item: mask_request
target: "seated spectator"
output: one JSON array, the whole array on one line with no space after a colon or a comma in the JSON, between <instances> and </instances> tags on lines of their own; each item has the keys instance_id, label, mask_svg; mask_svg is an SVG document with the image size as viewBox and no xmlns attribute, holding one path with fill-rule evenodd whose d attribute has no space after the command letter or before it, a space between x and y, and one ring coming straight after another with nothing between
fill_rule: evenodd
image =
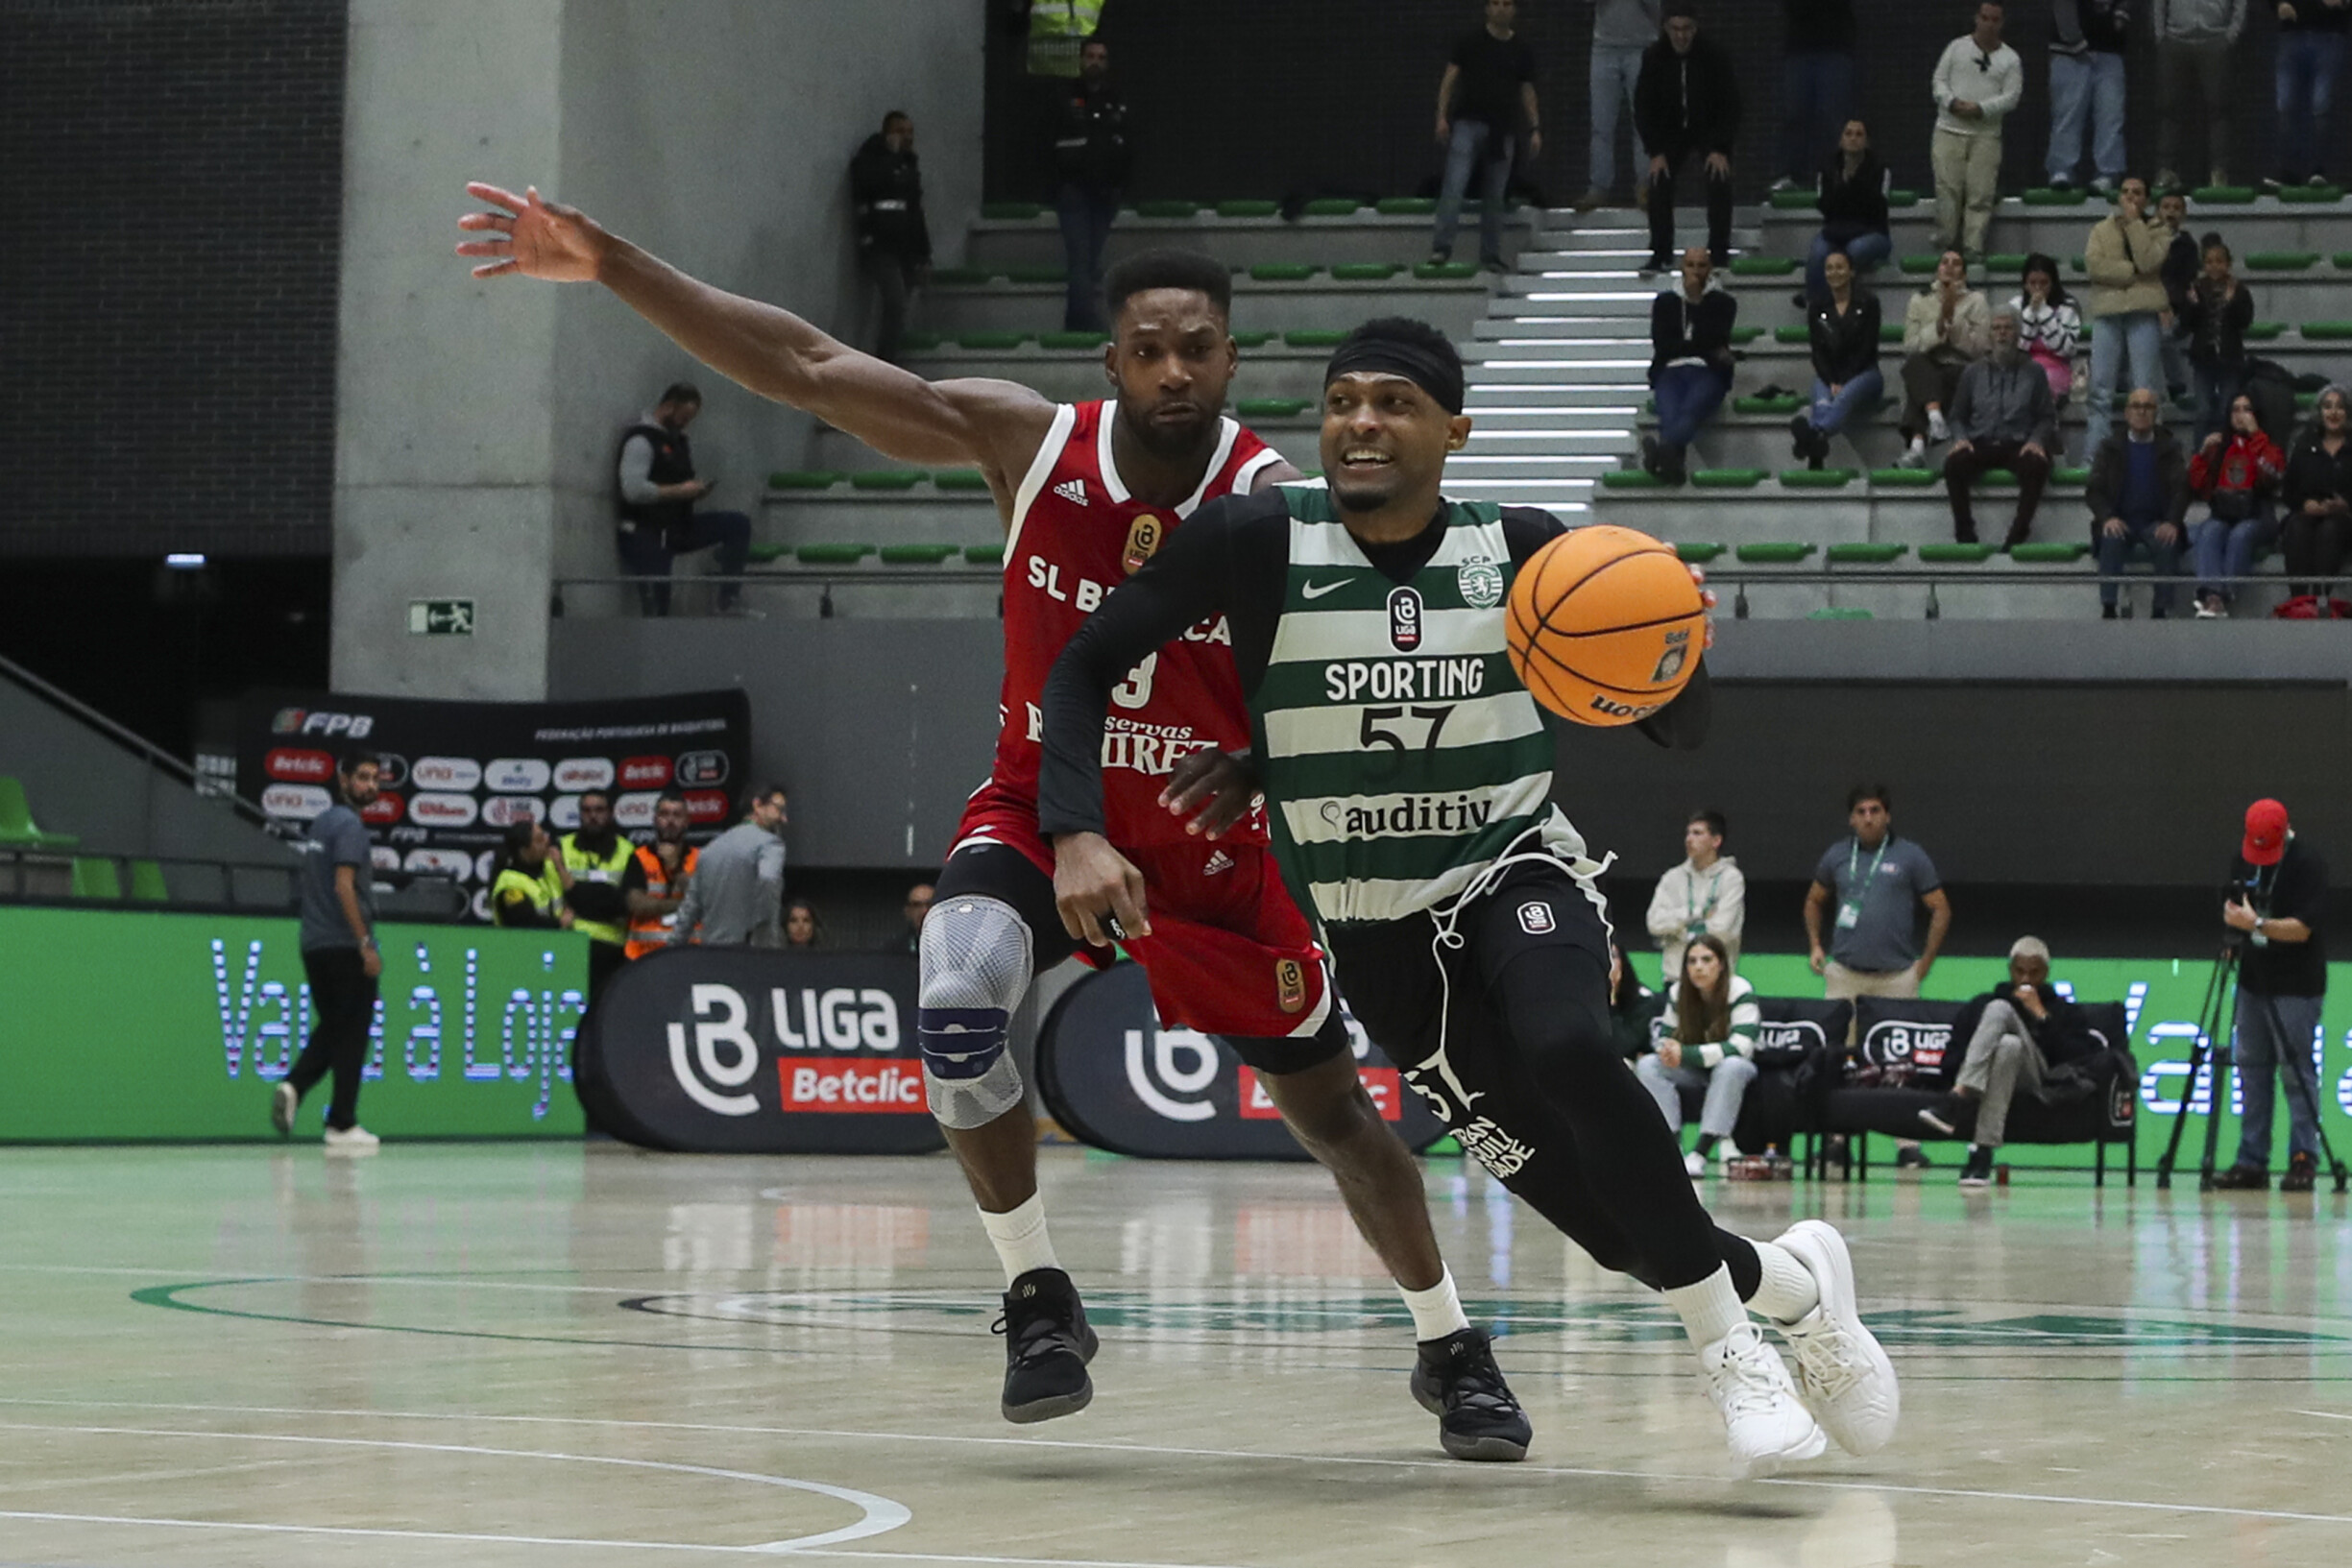
<instances>
[{"instance_id":1,"label":"seated spectator","mask_svg":"<svg viewBox=\"0 0 2352 1568\"><path fill-rule=\"evenodd\" d=\"M2087 452L2096 452L2105 441L2111 425L2111 402L2120 370L2127 371L2129 387L2163 388L2161 316L2170 305L2162 276L2170 240L2146 218L2147 193L2146 181L2132 177L2123 179L2113 214L2094 225L2085 244L2085 269L2093 283L2091 312L2096 328L2092 345L2093 374L2087 399Z\"/></svg>"},{"instance_id":2,"label":"seated spectator","mask_svg":"<svg viewBox=\"0 0 2352 1568\"><path fill-rule=\"evenodd\" d=\"M2158 420L2160 401L2153 387L2135 388L2126 401L2125 430L2109 435L2093 455L2087 488L2099 570L2102 619L2116 619L2122 567L2135 548L2146 550L2159 579L2153 590L2152 618L2167 618L2174 597L2173 579L2180 571L2188 494L2186 464L2179 441Z\"/></svg>"},{"instance_id":3,"label":"seated spectator","mask_svg":"<svg viewBox=\"0 0 2352 1568\"><path fill-rule=\"evenodd\" d=\"M823 926L813 906L807 899L796 898L789 901L786 906L784 918L784 947L799 949L813 949L823 945Z\"/></svg>"},{"instance_id":4,"label":"seated spectator","mask_svg":"<svg viewBox=\"0 0 2352 1568\"><path fill-rule=\"evenodd\" d=\"M1679 1091L1683 1086L1705 1088L1700 1137L1685 1167L1693 1177L1703 1175L1710 1153L1728 1161L1741 1152L1730 1141L1746 1090L1758 1074L1753 1058L1760 1026L1760 1009L1749 982L1735 975L1724 943L1709 932L1693 937L1685 953L1682 974L1667 988L1666 1014L1669 1027L1654 1053L1638 1058L1635 1070L1678 1137L1684 1124Z\"/></svg>"},{"instance_id":5,"label":"seated spectator","mask_svg":"<svg viewBox=\"0 0 2352 1568\"><path fill-rule=\"evenodd\" d=\"M2194 567L2201 580L2197 589L2196 618L2226 618L2236 593L2235 580L2250 575L2255 553L2278 534L2273 497L2284 478L2286 457L2260 427L2251 398L2240 393L2229 407L2229 434L2210 433L2190 464L2189 481L2192 494L2208 503L2210 516L2194 528Z\"/></svg>"},{"instance_id":6,"label":"seated spectator","mask_svg":"<svg viewBox=\"0 0 2352 1568\"><path fill-rule=\"evenodd\" d=\"M675 556L712 547L718 572L728 580L718 590L719 614L740 614L740 577L748 558L750 520L744 514L730 512L694 513L693 503L709 495L714 485L696 477L686 430L702 409L701 394L691 383L677 382L666 389L656 406L624 431L617 468L621 521L618 540L623 571L628 576L661 580L640 585L641 607L645 616L667 616L670 602L668 580Z\"/></svg>"},{"instance_id":7,"label":"seated spectator","mask_svg":"<svg viewBox=\"0 0 2352 1568\"><path fill-rule=\"evenodd\" d=\"M1807 266L1806 302L1816 301L1828 290L1823 264L1831 252L1843 252L1856 274L1874 271L1891 255L1888 194L1892 176L1870 147L1865 122L1855 119L1846 122L1836 150L1825 160L1817 176L1817 205L1824 225L1813 240Z\"/></svg>"},{"instance_id":8,"label":"seated spectator","mask_svg":"<svg viewBox=\"0 0 2352 1568\"><path fill-rule=\"evenodd\" d=\"M1843 429L1855 411L1875 407L1882 398L1883 382L1878 364L1881 317L1876 297L1855 282L1854 267L1844 252L1831 251L1822 265L1828 286L1808 307L1808 330L1814 374L1810 409L1791 417L1794 455L1815 470L1822 468L1830 449L1830 438Z\"/></svg>"},{"instance_id":9,"label":"seated spectator","mask_svg":"<svg viewBox=\"0 0 2352 1568\"><path fill-rule=\"evenodd\" d=\"M2352 420L2352 396L2342 384L2330 384L2319 394L2316 418L2299 435L2290 452L2282 489L2285 505L2281 543L2285 568L2294 594L2330 594L2330 581L2340 575L2352 543L2352 441L2347 440Z\"/></svg>"},{"instance_id":10,"label":"seated spectator","mask_svg":"<svg viewBox=\"0 0 2352 1568\"><path fill-rule=\"evenodd\" d=\"M885 944L885 952L919 954L922 928L935 897L935 888L931 882L918 882L909 889L903 904L904 930Z\"/></svg>"},{"instance_id":11,"label":"seated spectator","mask_svg":"<svg viewBox=\"0 0 2352 1568\"><path fill-rule=\"evenodd\" d=\"M2018 311L2019 342L2043 370L2055 401L2067 399L2075 386L2076 358L2081 340L2082 317L2078 306L2060 279L2057 262L2046 253L2028 255L2024 269L2021 293L2010 303Z\"/></svg>"},{"instance_id":12,"label":"seated spectator","mask_svg":"<svg viewBox=\"0 0 2352 1568\"><path fill-rule=\"evenodd\" d=\"M1709 808L1692 813L1685 830L1685 860L1661 875L1646 912L1645 926L1661 950L1661 975L1669 978L1680 974L1687 943L1698 934L1711 933L1725 944L1728 955L1736 967L1745 922L1745 878L1734 857L1722 854L1727 823L1721 813Z\"/></svg>"},{"instance_id":13,"label":"seated spectator","mask_svg":"<svg viewBox=\"0 0 2352 1568\"><path fill-rule=\"evenodd\" d=\"M1663 997L1648 989L1617 945L1611 943L1612 978L1611 1017L1612 1036L1621 1055L1630 1062L1651 1049L1651 1026L1663 1007Z\"/></svg>"},{"instance_id":14,"label":"seated spectator","mask_svg":"<svg viewBox=\"0 0 2352 1568\"><path fill-rule=\"evenodd\" d=\"M1996 1154L2004 1141L2006 1117L2017 1094L2041 1099L2047 1070L2092 1057L2097 1050L2097 1041L2078 1007L2049 985L2049 950L2040 939L2025 935L2009 950L2009 981L1968 1002L1954 1021L1952 1041L1965 1042L1953 1098L1977 1103L1974 1139L1958 1179L1961 1186L1980 1187L1991 1184ZM1945 1137L1953 1134L1963 1112L1956 1106L1939 1106L1919 1112L1922 1124Z\"/></svg>"},{"instance_id":15,"label":"seated spectator","mask_svg":"<svg viewBox=\"0 0 2352 1568\"><path fill-rule=\"evenodd\" d=\"M1899 428L1907 445L1900 465L1918 469L1927 467L1926 444L1950 439L1946 409L1966 365L1983 356L1990 345L1989 312L1984 296L1967 285L1965 262L1957 250L1948 250L1941 255L1934 282L1910 300L1905 314L1902 375L1905 398Z\"/></svg>"},{"instance_id":16,"label":"seated spectator","mask_svg":"<svg viewBox=\"0 0 2352 1568\"><path fill-rule=\"evenodd\" d=\"M572 882L560 852L542 823L527 819L512 823L505 829L489 893L493 924L504 928L570 929L574 917L566 901Z\"/></svg>"},{"instance_id":17,"label":"seated spectator","mask_svg":"<svg viewBox=\"0 0 2352 1568\"><path fill-rule=\"evenodd\" d=\"M1654 352L1649 374L1659 419L1659 435L1644 441L1643 470L1670 484L1679 485L1686 478L1687 447L1697 429L1716 413L1730 388L1734 371L1730 339L1738 312L1735 300L1715 282L1710 257L1705 247L1691 246L1683 253L1680 286L1661 293L1652 303L1651 333Z\"/></svg>"},{"instance_id":18,"label":"seated spectator","mask_svg":"<svg viewBox=\"0 0 2352 1568\"><path fill-rule=\"evenodd\" d=\"M2231 404L2246 384L2245 330L2252 324L2254 304L2250 290L2233 276L2231 252L2219 233L2209 233L2203 240L2202 271L2184 287L2177 318L2185 336L2198 407L2197 438L2200 442L2222 431L2229 422Z\"/></svg>"},{"instance_id":19,"label":"seated spectator","mask_svg":"<svg viewBox=\"0 0 2352 1568\"><path fill-rule=\"evenodd\" d=\"M897 364L909 304L915 290L928 283L932 268L932 247L922 205L921 176L914 147L914 125L906 113L894 110L885 115L881 131L868 138L852 161L850 175L854 220L861 268L879 295L875 355Z\"/></svg>"},{"instance_id":20,"label":"seated spectator","mask_svg":"<svg viewBox=\"0 0 2352 1568\"><path fill-rule=\"evenodd\" d=\"M2012 305L1993 311L1991 323L1992 350L1985 358L1967 367L1954 393L1950 423L1953 440L1944 472L1956 541L1967 544L1978 541L1970 502L1970 485L1987 470L2005 469L2018 474L2021 499L2002 545L2006 550L2027 541L2057 445L2056 410L2044 369L2019 347L2019 314Z\"/></svg>"}]
</instances>

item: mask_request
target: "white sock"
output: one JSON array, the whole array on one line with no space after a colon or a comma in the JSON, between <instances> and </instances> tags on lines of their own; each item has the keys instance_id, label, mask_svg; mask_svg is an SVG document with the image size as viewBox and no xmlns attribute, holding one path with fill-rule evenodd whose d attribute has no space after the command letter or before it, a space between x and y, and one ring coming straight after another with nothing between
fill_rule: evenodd
<instances>
[{"instance_id":1,"label":"white sock","mask_svg":"<svg viewBox=\"0 0 2352 1568\"><path fill-rule=\"evenodd\" d=\"M1041 1194L1035 1194L1012 1210L1000 1214L980 1210L981 1218L1004 1266L1008 1286L1022 1274L1037 1268L1059 1267L1049 1235Z\"/></svg>"},{"instance_id":2,"label":"white sock","mask_svg":"<svg viewBox=\"0 0 2352 1568\"><path fill-rule=\"evenodd\" d=\"M1447 1266L1437 1284L1424 1290L1415 1291L1398 1287L1399 1293L1414 1319L1416 1340L1422 1341L1438 1339L1471 1327L1459 1300L1453 1278Z\"/></svg>"},{"instance_id":3,"label":"white sock","mask_svg":"<svg viewBox=\"0 0 2352 1568\"><path fill-rule=\"evenodd\" d=\"M1793 1253L1774 1242L1752 1242L1761 1267L1761 1279L1757 1291L1746 1304L1758 1314L1782 1324L1797 1322L1819 1305L1819 1284Z\"/></svg>"},{"instance_id":4,"label":"white sock","mask_svg":"<svg viewBox=\"0 0 2352 1568\"><path fill-rule=\"evenodd\" d=\"M1735 1328L1748 1321L1747 1312L1734 1289L1728 1266L1720 1266L1713 1273L1691 1285L1663 1291L1662 1294L1682 1318L1692 1342L1703 1349L1724 1339Z\"/></svg>"}]
</instances>

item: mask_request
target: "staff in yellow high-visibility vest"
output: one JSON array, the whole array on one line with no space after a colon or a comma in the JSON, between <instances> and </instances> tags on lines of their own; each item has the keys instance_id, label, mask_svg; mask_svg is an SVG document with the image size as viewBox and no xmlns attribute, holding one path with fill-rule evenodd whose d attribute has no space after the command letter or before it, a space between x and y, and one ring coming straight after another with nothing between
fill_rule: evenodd
<instances>
[{"instance_id":1,"label":"staff in yellow high-visibility vest","mask_svg":"<svg viewBox=\"0 0 2352 1568\"><path fill-rule=\"evenodd\" d=\"M1027 59L1028 74L1070 79L1079 76L1079 45L1097 31L1105 0L1032 0L1030 7Z\"/></svg>"},{"instance_id":2,"label":"staff in yellow high-visibility vest","mask_svg":"<svg viewBox=\"0 0 2352 1568\"><path fill-rule=\"evenodd\" d=\"M591 788L578 797L578 829L560 839L561 857L572 880L568 901L575 917L572 929L590 936L589 993L592 1005L609 977L624 964L629 915L623 882L634 856L634 845L618 832L610 793Z\"/></svg>"}]
</instances>

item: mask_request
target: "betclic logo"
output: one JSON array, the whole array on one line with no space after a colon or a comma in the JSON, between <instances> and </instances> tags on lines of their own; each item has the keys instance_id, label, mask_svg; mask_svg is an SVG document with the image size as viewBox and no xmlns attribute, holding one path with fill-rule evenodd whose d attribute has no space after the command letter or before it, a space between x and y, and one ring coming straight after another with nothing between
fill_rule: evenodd
<instances>
[{"instance_id":1,"label":"betclic logo","mask_svg":"<svg viewBox=\"0 0 2352 1568\"><path fill-rule=\"evenodd\" d=\"M373 730L373 715L289 708L279 711L272 720L271 729L273 734L333 736L339 736L353 739L365 738Z\"/></svg>"},{"instance_id":2,"label":"betclic logo","mask_svg":"<svg viewBox=\"0 0 2352 1568\"><path fill-rule=\"evenodd\" d=\"M646 756L624 759L618 766L618 784L621 788L634 790L660 790L671 783L673 772L671 760L667 757Z\"/></svg>"},{"instance_id":3,"label":"betclic logo","mask_svg":"<svg viewBox=\"0 0 2352 1568\"><path fill-rule=\"evenodd\" d=\"M718 790L688 790L684 796L691 821L696 824L715 823L724 820L730 811L731 804L725 792Z\"/></svg>"},{"instance_id":4,"label":"betclic logo","mask_svg":"<svg viewBox=\"0 0 2352 1568\"><path fill-rule=\"evenodd\" d=\"M363 822L371 827L390 827L400 823L405 815L406 808L405 800L400 794L387 790L378 794L376 800L360 809L359 814Z\"/></svg>"},{"instance_id":5,"label":"betclic logo","mask_svg":"<svg viewBox=\"0 0 2352 1568\"><path fill-rule=\"evenodd\" d=\"M468 791L480 787L483 772L481 764L475 760L452 757L428 756L418 759L412 769L412 780L419 787L432 790Z\"/></svg>"},{"instance_id":6,"label":"betclic logo","mask_svg":"<svg viewBox=\"0 0 2352 1568\"><path fill-rule=\"evenodd\" d=\"M280 747L270 750L265 756L263 765L265 774L273 780L300 783L324 784L335 771L334 760L329 753L320 750Z\"/></svg>"},{"instance_id":7,"label":"betclic logo","mask_svg":"<svg viewBox=\"0 0 2352 1568\"><path fill-rule=\"evenodd\" d=\"M779 1059L781 1100L786 1110L913 1113L926 1111L919 1062L837 1056L813 1059L796 1053L824 1050L839 1053L897 1051L904 1034L895 998L877 988L830 987L825 989L775 987L769 992L767 1023L776 1051L796 1054ZM739 1118L758 1111L757 1097L747 1090L758 1071L764 1044L755 1035L754 1004L732 984L697 982L689 991L693 1023L666 1025L670 1066L679 1087L695 1103L718 1115Z\"/></svg>"},{"instance_id":8,"label":"betclic logo","mask_svg":"<svg viewBox=\"0 0 2352 1568\"><path fill-rule=\"evenodd\" d=\"M611 760L603 758L575 758L559 760L553 767L553 785L560 792L573 793L613 787L616 780L616 769Z\"/></svg>"},{"instance_id":9,"label":"betclic logo","mask_svg":"<svg viewBox=\"0 0 2352 1568\"><path fill-rule=\"evenodd\" d=\"M797 1113L921 1113L929 1108L919 1062L868 1059L842 1059L815 1063L781 1061L777 1062L783 1110Z\"/></svg>"}]
</instances>

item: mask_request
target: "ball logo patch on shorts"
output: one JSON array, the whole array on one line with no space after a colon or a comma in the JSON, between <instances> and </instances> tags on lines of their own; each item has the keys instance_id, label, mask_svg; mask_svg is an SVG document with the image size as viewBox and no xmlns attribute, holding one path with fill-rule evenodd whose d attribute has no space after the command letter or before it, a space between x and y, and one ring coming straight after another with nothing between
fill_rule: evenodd
<instances>
[{"instance_id":1,"label":"ball logo patch on shorts","mask_svg":"<svg viewBox=\"0 0 2352 1568\"><path fill-rule=\"evenodd\" d=\"M1547 934L1555 929L1555 919L1550 905L1540 901L1532 901L1521 905L1517 912L1517 919L1524 931L1532 935Z\"/></svg>"},{"instance_id":2,"label":"ball logo patch on shorts","mask_svg":"<svg viewBox=\"0 0 2352 1568\"><path fill-rule=\"evenodd\" d=\"M1150 513L1137 518L1131 526L1123 558L1123 569L1130 575L1148 562L1156 551L1165 537L1165 526L1161 519Z\"/></svg>"},{"instance_id":3,"label":"ball logo patch on shorts","mask_svg":"<svg viewBox=\"0 0 2352 1568\"><path fill-rule=\"evenodd\" d=\"M1276 960L1274 972L1278 1006L1285 1014L1294 1014L1303 1010L1307 1001L1307 989L1303 967L1295 957Z\"/></svg>"}]
</instances>

